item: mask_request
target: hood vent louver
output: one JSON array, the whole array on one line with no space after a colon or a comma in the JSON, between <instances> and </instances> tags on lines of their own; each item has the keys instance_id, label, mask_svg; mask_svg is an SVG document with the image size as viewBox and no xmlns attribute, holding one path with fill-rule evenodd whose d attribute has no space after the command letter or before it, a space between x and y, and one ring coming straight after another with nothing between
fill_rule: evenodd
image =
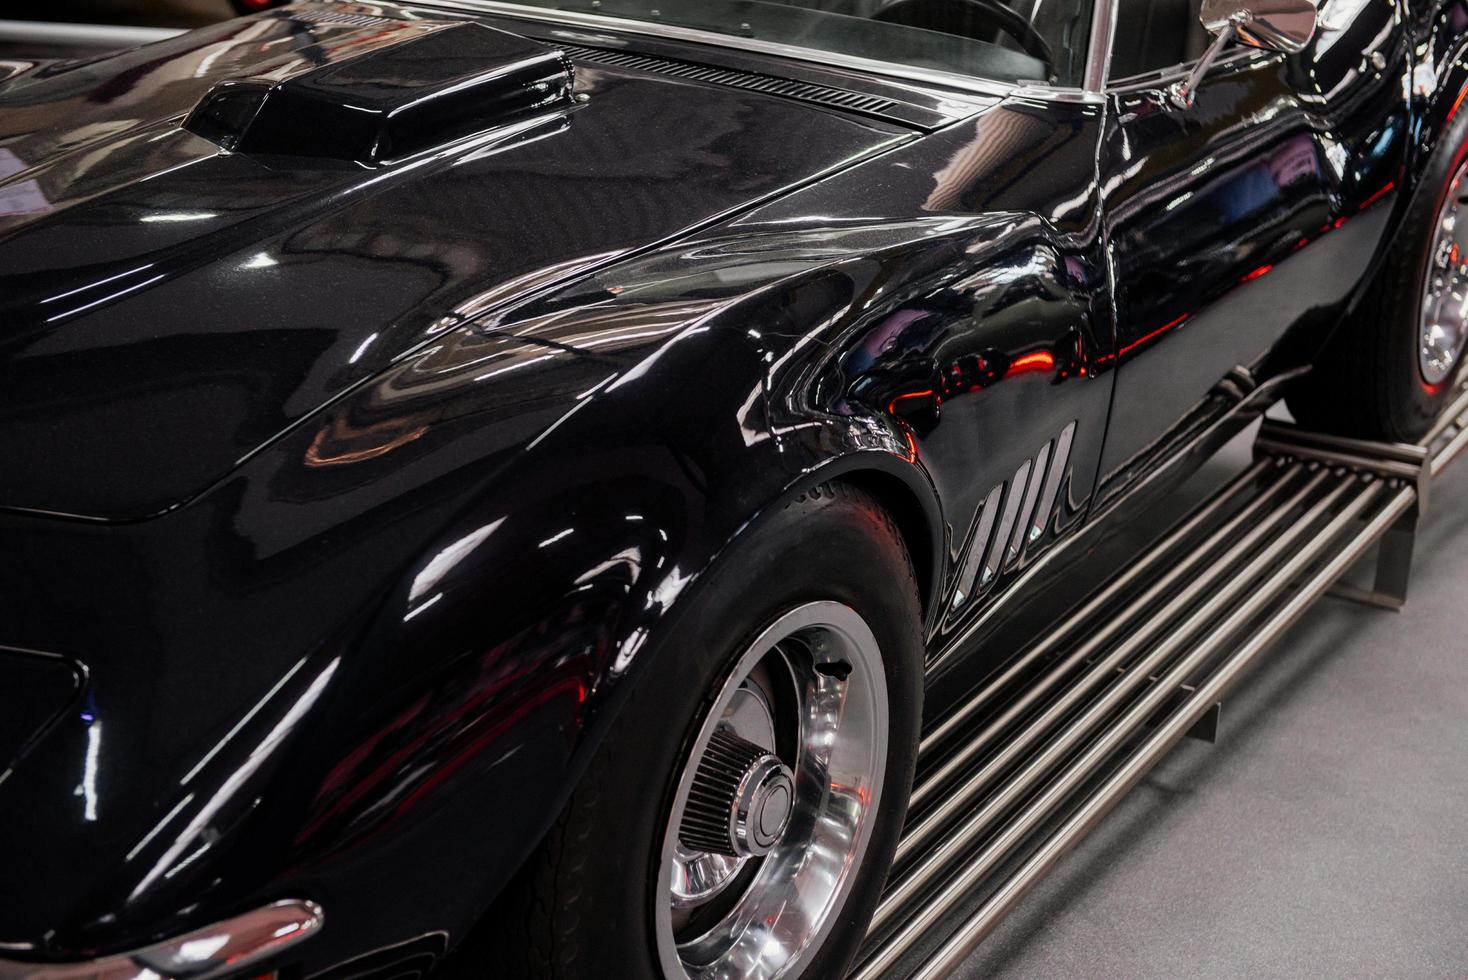
<instances>
[{"instance_id":1,"label":"hood vent louver","mask_svg":"<svg viewBox=\"0 0 1468 980\"><path fill-rule=\"evenodd\" d=\"M560 48L573 59L613 67L651 72L713 84L765 93L827 106L846 111L909 124L924 124L927 120L914 118L914 108L884 97L801 81L628 52L582 46L575 44L560 44Z\"/></svg>"},{"instance_id":2,"label":"hood vent louver","mask_svg":"<svg viewBox=\"0 0 1468 980\"><path fill-rule=\"evenodd\" d=\"M561 50L519 36L469 22L430 27L334 64L307 69L293 76L233 79L219 83L206 94L184 123L187 129L234 152L339 159L372 166L519 120L529 115L573 104L573 68Z\"/></svg>"}]
</instances>

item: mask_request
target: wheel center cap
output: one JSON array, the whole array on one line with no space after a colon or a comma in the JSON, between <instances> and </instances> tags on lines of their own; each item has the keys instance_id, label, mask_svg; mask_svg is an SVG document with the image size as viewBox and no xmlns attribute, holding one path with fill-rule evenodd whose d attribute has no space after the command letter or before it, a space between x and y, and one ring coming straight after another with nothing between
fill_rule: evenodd
<instances>
[{"instance_id":1,"label":"wheel center cap","mask_svg":"<svg viewBox=\"0 0 1468 980\"><path fill-rule=\"evenodd\" d=\"M787 767L775 756L766 753L759 761L757 766L746 778L742 798L736 808L733 833L736 849L754 856L766 854L777 844L787 828L793 807L793 780Z\"/></svg>"},{"instance_id":2,"label":"wheel center cap","mask_svg":"<svg viewBox=\"0 0 1468 980\"><path fill-rule=\"evenodd\" d=\"M758 745L721 730L713 735L696 772L679 832L680 841L688 849L737 857L758 857L769 853L785 833L794 809L795 791L793 774L778 757Z\"/></svg>"}]
</instances>

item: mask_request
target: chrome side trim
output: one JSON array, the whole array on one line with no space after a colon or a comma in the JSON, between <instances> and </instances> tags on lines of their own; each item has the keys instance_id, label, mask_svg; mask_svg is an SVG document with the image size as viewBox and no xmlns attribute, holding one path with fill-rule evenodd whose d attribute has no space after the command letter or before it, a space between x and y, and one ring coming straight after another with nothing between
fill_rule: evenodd
<instances>
[{"instance_id":1,"label":"chrome side trim","mask_svg":"<svg viewBox=\"0 0 1468 980\"><path fill-rule=\"evenodd\" d=\"M1001 500L1003 488L1002 484L993 487L982 506L980 514L975 521L975 530L971 535L968 549L958 581L958 590L952 599L951 610L960 609L974 593L979 591L977 580L979 565L988 549Z\"/></svg>"},{"instance_id":2,"label":"chrome side trim","mask_svg":"<svg viewBox=\"0 0 1468 980\"><path fill-rule=\"evenodd\" d=\"M1024 497L1033 463L1027 459L1018 468L1009 485L999 526L994 539L989 547L981 574L979 587L985 587L996 578L1004 563L1008 540L1019 517L1020 503Z\"/></svg>"},{"instance_id":3,"label":"chrome side trim","mask_svg":"<svg viewBox=\"0 0 1468 980\"><path fill-rule=\"evenodd\" d=\"M1077 423L1073 421L1059 435L1046 478L1043 496L1033 518L1029 532L1029 543L1034 544L1042 538L1049 523L1062 485L1066 478L1070 454Z\"/></svg>"},{"instance_id":4,"label":"chrome side trim","mask_svg":"<svg viewBox=\"0 0 1468 980\"><path fill-rule=\"evenodd\" d=\"M966 537L956 542L953 556L959 570L950 587L952 592L947 611L949 627L969 601L989 588L1001 572L1014 568L1044 535L1061 490L1069 475L1068 464L1076 423L1072 421L1059 435L1044 444L1036 455L1023 463L1010 481L994 486L976 512Z\"/></svg>"},{"instance_id":5,"label":"chrome side trim","mask_svg":"<svg viewBox=\"0 0 1468 980\"><path fill-rule=\"evenodd\" d=\"M1018 560L1027 539L1029 525L1033 518L1034 511L1042 490L1042 475L1046 473L1046 469L1053 443L1047 442L1036 456L1031 469L1031 474L1004 559L1006 569Z\"/></svg>"},{"instance_id":6,"label":"chrome side trim","mask_svg":"<svg viewBox=\"0 0 1468 980\"><path fill-rule=\"evenodd\" d=\"M596 14L542 8L501 0L411 0L410 6L415 8L491 14L571 27L640 35L771 55L827 67L847 68L875 75L958 89L983 96L998 97L1014 95L1059 102L1098 102L1098 93L1081 88L1050 86L1035 83L1015 84L934 69L929 69L752 38L744 38L693 28L642 22ZM964 106L967 115L980 110L980 106ZM323 0L327 2L355 2L351 0Z\"/></svg>"},{"instance_id":7,"label":"chrome side trim","mask_svg":"<svg viewBox=\"0 0 1468 980\"><path fill-rule=\"evenodd\" d=\"M281 900L216 924L141 949L88 961L58 962L24 962L0 958L0 980L208 980L238 971L285 950L316 934L325 919L321 906L308 900Z\"/></svg>"}]
</instances>

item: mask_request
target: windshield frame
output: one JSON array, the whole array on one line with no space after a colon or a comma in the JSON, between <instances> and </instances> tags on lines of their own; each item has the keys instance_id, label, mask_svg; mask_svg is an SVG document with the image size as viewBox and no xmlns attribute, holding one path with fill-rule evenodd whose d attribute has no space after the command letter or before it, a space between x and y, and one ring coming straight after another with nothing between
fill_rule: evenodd
<instances>
[{"instance_id":1,"label":"windshield frame","mask_svg":"<svg viewBox=\"0 0 1468 980\"><path fill-rule=\"evenodd\" d=\"M610 31L683 41L776 56L802 62L850 69L886 78L959 89L974 94L999 97L1015 95L1060 101L1095 103L1103 101L1117 0L1093 0L1092 20L1082 86L1056 86L1037 83L1015 83L956 72L925 68L754 38L748 38L682 26L581 12L560 10L512 0L409 0L409 6L453 9L579 28Z\"/></svg>"}]
</instances>

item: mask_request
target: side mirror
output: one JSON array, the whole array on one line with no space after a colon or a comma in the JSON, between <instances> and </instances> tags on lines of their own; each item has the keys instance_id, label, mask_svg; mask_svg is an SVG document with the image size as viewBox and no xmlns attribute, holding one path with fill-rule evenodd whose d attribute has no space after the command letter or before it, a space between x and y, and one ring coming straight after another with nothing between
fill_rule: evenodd
<instances>
[{"instance_id":1,"label":"side mirror","mask_svg":"<svg viewBox=\"0 0 1468 980\"><path fill-rule=\"evenodd\" d=\"M1186 79L1174 85L1170 93L1174 102L1185 108L1192 105L1196 87L1217 58L1226 44L1236 38L1242 43L1261 49L1293 54L1303 50L1314 36L1318 21L1317 0L1202 0L1199 19L1215 39Z\"/></svg>"}]
</instances>

